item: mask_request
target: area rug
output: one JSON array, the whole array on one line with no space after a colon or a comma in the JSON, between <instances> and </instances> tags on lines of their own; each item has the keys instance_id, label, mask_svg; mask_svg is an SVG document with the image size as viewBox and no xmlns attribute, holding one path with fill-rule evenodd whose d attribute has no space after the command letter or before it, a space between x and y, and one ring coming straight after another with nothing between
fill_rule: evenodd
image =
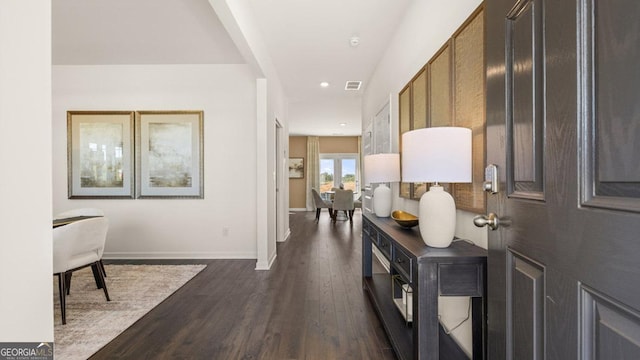
<instances>
[{"instance_id":1,"label":"area rug","mask_svg":"<svg viewBox=\"0 0 640 360\"><path fill-rule=\"evenodd\" d=\"M207 266L205 265L106 265L106 281L111 301L107 302L102 289L97 290L91 269L87 268L74 272L71 285L71 291L66 300L66 312L67 324L62 326L61 319L57 279L54 275L54 358L62 360L86 359L96 352L191 279Z\"/></svg>"}]
</instances>

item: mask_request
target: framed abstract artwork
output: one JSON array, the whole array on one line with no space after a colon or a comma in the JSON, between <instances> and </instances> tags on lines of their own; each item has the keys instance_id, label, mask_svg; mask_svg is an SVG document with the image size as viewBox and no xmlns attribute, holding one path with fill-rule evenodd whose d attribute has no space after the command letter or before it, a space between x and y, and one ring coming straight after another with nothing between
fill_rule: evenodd
<instances>
[{"instance_id":1,"label":"framed abstract artwork","mask_svg":"<svg viewBox=\"0 0 640 360\"><path fill-rule=\"evenodd\" d=\"M137 198L204 198L203 141L203 111L136 111L136 166Z\"/></svg>"},{"instance_id":2,"label":"framed abstract artwork","mask_svg":"<svg viewBox=\"0 0 640 360\"><path fill-rule=\"evenodd\" d=\"M289 171L289 178L304 178L304 158L289 158L289 163L288 167Z\"/></svg>"},{"instance_id":3,"label":"framed abstract artwork","mask_svg":"<svg viewBox=\"0 0 640 360\"><path fill-rule=\"evenodd\" d=\"M68 167L68 195L69 199L94 198L134 198L134 161L133 152L134 130L134 111L67 111L67 145Z\"/></svg>"}]
</instances>

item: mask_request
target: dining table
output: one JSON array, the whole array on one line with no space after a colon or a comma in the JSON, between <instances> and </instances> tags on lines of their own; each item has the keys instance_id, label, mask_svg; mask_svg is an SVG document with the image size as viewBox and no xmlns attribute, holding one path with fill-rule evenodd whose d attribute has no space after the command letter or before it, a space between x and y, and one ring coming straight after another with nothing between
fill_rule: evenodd
<instances>
[{"instance_id":1,"label":"dining table","mask_svg":"<svg viewBox=\"0 0 640 360\"><path fill-rule=\"evenodd\" d=\"M328 191L322 192L321 197L322 195L323 200L328 201L332 201L335 194L335 191L330 190Z\"/></svg>"},{"instance_id":2,"label":"dining table","mask_svg":"<svg viewBox=\"0 0 640 360\"><path fill-rule=\"evenodd\" d=\"M66 225L78 221L102 216L92 215L90 216L77 216L66 218L57 219L53 219L53 228L55 228Z\"/></svg>"}]
</instances>

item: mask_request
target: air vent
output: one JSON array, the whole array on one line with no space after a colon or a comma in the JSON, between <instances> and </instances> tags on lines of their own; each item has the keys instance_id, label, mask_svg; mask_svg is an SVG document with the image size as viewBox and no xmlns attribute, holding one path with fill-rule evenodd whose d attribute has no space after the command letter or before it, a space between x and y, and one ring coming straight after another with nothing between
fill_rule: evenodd
<instances>
[{"instance_id":1,"label":"air vent","mask_svg":"<svg viewBox=\"0 0 640 360\"><path fill-rule=\"evenodd\" d=\"M362 81L347 81L345 86L345 90L350 91L356 91L360 89Z\"/></svg>"}]
</instances>

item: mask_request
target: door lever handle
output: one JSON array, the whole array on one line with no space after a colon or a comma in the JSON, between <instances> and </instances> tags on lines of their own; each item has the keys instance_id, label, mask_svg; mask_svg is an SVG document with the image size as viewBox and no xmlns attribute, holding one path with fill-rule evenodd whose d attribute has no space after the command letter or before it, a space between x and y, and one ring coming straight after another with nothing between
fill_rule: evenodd
<instances>
[{"instance_id":1,"label":"door lever handle","mask_svg":"<svg viewBox=\"0 0 640 360\"><path fill-rule=\"evenodd\" d=\"M493 213L489 213L488 215L479 215L474 217L473 222L475 226L480 227L488 226L492 230L496 230L500 225L500 220L497 215Z\"/></svg>"}]
</instances>

